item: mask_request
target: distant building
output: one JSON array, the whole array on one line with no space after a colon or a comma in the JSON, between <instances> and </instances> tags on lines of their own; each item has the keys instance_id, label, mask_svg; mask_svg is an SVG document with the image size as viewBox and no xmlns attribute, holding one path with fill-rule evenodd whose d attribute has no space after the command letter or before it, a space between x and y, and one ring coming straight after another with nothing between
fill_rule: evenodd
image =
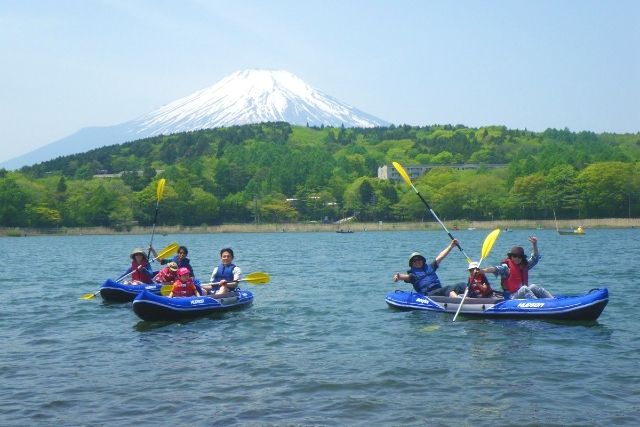
<instances>
[{"instance_id":1,"label":"distant building","mask_svg":"<svg viewBox=\"0 0 640 427\"><path fill-rule=\"evenodd\" d=\"M410 178L413 180L419 177L434 168L443 166L459 170L476 170L481 168L494 169L505 168L507 164L458 164L448 165L432 164L430 165L422 165L406 166L405 169ZM400 175L392 165L384 165L378 168L378 178L384 180L391 180L396 181L401 179Z\"/></svg>"}]
</instances>

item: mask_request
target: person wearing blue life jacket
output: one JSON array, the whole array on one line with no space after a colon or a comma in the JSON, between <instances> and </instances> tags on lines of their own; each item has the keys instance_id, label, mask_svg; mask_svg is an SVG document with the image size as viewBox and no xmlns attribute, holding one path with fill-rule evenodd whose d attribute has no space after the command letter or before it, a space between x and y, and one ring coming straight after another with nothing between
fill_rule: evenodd
<instances>
[{"instance_id":1,"label":"person wearing blue life jacket","mask_svg":"<svg viewBox=\"0 0 640 427\"><path fill-rule=\"evenodd\" d=\"M437 255L434 261L429 264L426 263L426 258L418 252L414 252L410 255L409 262L409 269L406 274L397 272L393 277L394 282L401 280L412 284L416 292L430 296L443 296L456 297L465 290L463 285L448 286L443 287L436 272L440 264L458 243L457 239L453 239L448 246Z\"/></svg>"},{"instance_id":2,"label":"person wearing blue life jacket","mask_svg":"<svg viewBox=\"0 0 640 427\"><path fill-rule=\"evenodd\" d=\"M234 290L237 286L238 282L242 277L241 269L233 263L234 253L231 248L224 248L220 250L220 255L221 263L213 269L210 280L211 282L217 284L203 285L202 288L206 291L215 295L221 295Z\"/></svg>"},{"instance_id":3,"label":"person wearing blue life jacket","mask_svg":"<svg viewBox=\"0 0 640 427\"><path fill-rule=\"evenodd\" d=\"M179 246L179 248L176 255L171 258L161 259L160 262L163 265L167 264L171 262L175 262L179 268L186 267L189 271L190 277L192 278L195 276L194 271L190 263L190 259L187 258L188 250L185 246ZM154 248L151 248L151 252L153 252L157 257L157 254Z\"/></svg>"}]
</instances>

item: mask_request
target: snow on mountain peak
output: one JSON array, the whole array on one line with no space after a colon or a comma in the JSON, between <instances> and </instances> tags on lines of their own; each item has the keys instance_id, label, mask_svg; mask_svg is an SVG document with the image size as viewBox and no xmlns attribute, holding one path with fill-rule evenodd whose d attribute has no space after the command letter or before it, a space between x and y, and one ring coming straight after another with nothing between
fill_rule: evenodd
<instances>
[{"instance_id":1,"label":"snow on mountain peak","mask_svg":"<svg viewBox=\"0 0 640 427\"><path fill-rule=\"evenodd\" d=\"M354 127L386 126L387 122L362 112L346 104L342 103L311 87L301 79L288 71L277 70L249 69L235 72L209 87L177 100L141 117L135 121L138 125L137 134L163 134L217 127L272 121L283 121L298 125L324 125Z\"/></svg>"}]
</instances>

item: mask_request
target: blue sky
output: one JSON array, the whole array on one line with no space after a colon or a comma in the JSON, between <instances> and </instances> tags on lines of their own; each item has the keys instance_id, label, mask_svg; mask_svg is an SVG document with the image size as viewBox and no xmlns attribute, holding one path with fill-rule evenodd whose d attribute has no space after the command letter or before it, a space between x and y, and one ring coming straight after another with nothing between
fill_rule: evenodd
<instances>
[{"instance_id":1,"label":"blue sky","mask_svg":"<svg viewBox=\"0 0 640 427\"><path fill-rule=\"evenodd\" d=\"M278 1L136 0L0 0L0 162L55 141L87 126L111 125L127 121L214 83L234 71L249 68L283 69L294 73L315 88L368 113L397 124L426 125L430 124L497 125L539 131L550 128L604 132L640 132L640 2L632 0L600 1L578 0L391 1L369 0Z\"/></svg>"}]
</instances>

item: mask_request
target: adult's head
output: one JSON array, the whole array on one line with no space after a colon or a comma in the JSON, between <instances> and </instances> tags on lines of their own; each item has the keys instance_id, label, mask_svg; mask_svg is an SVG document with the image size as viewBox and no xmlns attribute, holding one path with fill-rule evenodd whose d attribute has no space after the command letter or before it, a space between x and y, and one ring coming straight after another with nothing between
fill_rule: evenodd
<instances>
[{"instance_id":1,"label":"adult's head","mask_svg":"<svg viewBox=\"0 0 640 427\"><path fill-rule=\"evenodd\" d=\"M230 264L234 257L234 253L232 249L227 247L220 250L220 257L224 265Z\"/></svg>"},{"instance_id":2,"label":"adult's head","mask_svg":"<svg viewBox=\"0 0 640 427\"><path fill-rule=\"evenodd\" d=\"M188 249L184 246L180 246L178 249L178 250L177 254L180 259L182 259L186 257L188 253Z\"/></svg>"},{"instance_id":3,"label":"adult's head","mask_svg":"<svg viewBox=\"0 0 640 427\"><path fill-rule=\"evenodd\" d=\"M136 257L136 255L140 255L143 257L141 258L146 258L146 254L143 248L136 248L131 252L130 257L133 259L137 258Z\"/></svg>"},{"instance_id":4,"label":"adult's head","mask_svg":"<svg viewBox=\"0 0 640 427\"><path fill-rule=\"evenodd\" d=\"M409 258L409 266L411 267L415 266L420 267L420 266L425 264L426 263L426 259L421 253L417 252L412 252Z\"/></svg>"},{"instance_id":5,"label":"adult's head","mask_svg":"<svg viewBox=\"0 0 640 427\"><path fill-rule=\"evenodd\" d=\"M523 247L519 246L513 246L510 251L506 255L515 262L518 263L524 261L525 257L525 252Z\"/></svg>"}]
</instances>

